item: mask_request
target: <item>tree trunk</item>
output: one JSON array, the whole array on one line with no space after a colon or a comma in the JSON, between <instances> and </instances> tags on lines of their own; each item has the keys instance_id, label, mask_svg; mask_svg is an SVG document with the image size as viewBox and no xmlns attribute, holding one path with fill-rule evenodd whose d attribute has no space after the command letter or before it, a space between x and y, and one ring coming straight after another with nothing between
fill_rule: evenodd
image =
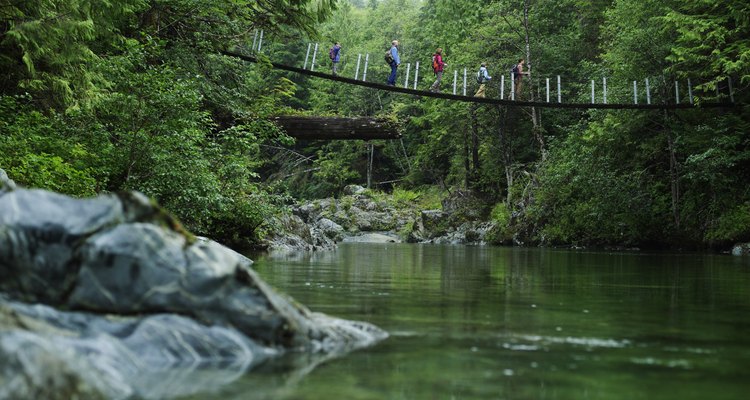
<instances>
[{"instance_id":1,"label":"tree trunk","mask_svg":"<svg viewBox=\"0 0 750 400\"><path fill-rule=\"evenodd\" d=\"M665 129L665 133L667 140L670 163L670 168L669 170L671 193L672 213L676 229L680 227L681 220L679 208L680 198L679 171L679 165L677 161L674 139L668 123L669 119L669 115L665 110L665 122L667 122Z\"/></svg>"},{"instance_id":2,"label":"tree trunk","mask_svg":"<svg viewBox=\"0 0 750 400\"><path fill-rule=\"evenodd\" d=\"M477 116L477 106L473 104L471 108L472 118L472 126L471 149L472 162L471 177L471 182L476 183L479 173L480 166L479 153L478 123Z\"/></svg>"},{"instance_id":3,"label":"tree trunk","mask_svg":"<svg viewBox=\"0 0 750 400\"><path fill-rule=\"evenodd\" d=\"M532 76L532 69L530 43L529 21L528 17L530 4L530 0L524 0L523 21L525 43L526 59L527 69L529 73L528 77L529 83L530 100L535 102L535 97L531 78ZM539 146L541 161L544 162L547 157L547 153L544 135L541 123L541 111L535 107L531 107L532 129L532 133Z\"/></svg>"},{"instance_id":4,"label":"tree trunk","mask_svg":"<svg viewBox=\"0 0 750 400\"><path fill-rule=\"evenodd\" d=\"M470 157L470 149L469 140L470 142L469 134L467 130L463 130L464 148L464 167L465 171L464 188L468 189L470 185L471 168ZM476 123L476 117L473 106L470 106L470 117L471 121L472 129L475 129Z\"/></svg>"},{"instance_id":5,"label":"tree trunk","mask_svg":"<svg viewBox=\"0 0 750 400\"><path fill-rule=\"evenodd\" d=\"M513 156L511 142L507 133L507 109L498 105L498 111L500 122L498 128L498 136L500 145L502 148L502 158L506 179L506 205L510 211L512 206L513 196L512 189L514 180L512 168L513 160Z\"/></svg>"}]
</instances>

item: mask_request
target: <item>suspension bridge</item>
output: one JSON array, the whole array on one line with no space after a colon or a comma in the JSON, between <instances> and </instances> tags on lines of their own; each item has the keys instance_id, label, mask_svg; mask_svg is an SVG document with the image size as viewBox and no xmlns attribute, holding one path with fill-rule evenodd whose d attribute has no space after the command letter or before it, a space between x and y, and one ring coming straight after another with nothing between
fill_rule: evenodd
<instances>
[{"instance_id":1,"label":"suspension bridge","mask_svg":"<svg viewBox=\"0 0 750 400\"><path fill-rule=\"evenodd\" d=\"M503 95L505 91L501 82L500 98L482 97L477 97L466 95L466 69L463 75L463 94L456 94L456 78L458 74L454 73L453 93L439 92L418 89L416 82L419 76L415 73L414 84L410 88L408 72L403 86L391 86L384 83L366 81L366 68L360 80L358 72L351 78L326 72L314 71L314 60L310 68L290 66L275 62L270 62L274 68L323 79L359 86L367 87L383 91L402 93L423 97L438 98L456 101L514 107L564 108L571 109L628 109L651 110L704 108L725 108L735 106L733 90L731 80L727 77L727 87L728 93L722 96L730 101L693 101L692 87L688 81L688 102L682 102L680 98L679 85L675 82L675 97L672 102L665 101L657 103L651 101L650 88L646 79L645 91L646 99L639 102L638 83L633 81L633 103L606 103L606 77L603 81L604 91L603 102L596 102L596 94L594 88L594 81L591 82L591 103L573 102L563 102L561 96L561 85L559 75L557 79L557 102L550 100L550 92L549 79L546 80L546 101L532 101L517 99L506 99ZM252 54L245 54L234 51L223 51L224 55L238 58L251 63L259 62L258 57ZM722 99L717 87L716 98ZM418 72L418 62L416 67Z\"/></svg>"},{"instance_id":2,"label":"suspension bridge","mask_svg":"<svg viewBox=\"0 0 750 400\"><path fill-rule=\"evenodd\" d=\"M402 85L393 86L367 80L369 54L365 55L361 76L360 71L362 53L357 56L356 70L352 77L315 70L319 44L309 43L302 68L272 61L262 53L263 31L256 31L251 49L223 51L222 54L252 63L270 63L273 68L312 77L389 92L478 104L487 104L508 107L523 107L569 109L650 110L670 110L704 108L727 108L735 106L731 77L723 80L725 93L721 93L717 83L715 96L702 91L699 101L694 101L693 87L689 78L682 88L687 90L687 96L680 97L681 85L675 80L671 86L662 78L660 101L652 101L651 85L647 77L640 87L638 81L632 81L632 87L625 97L632 96L632 102L608 102L607 77L602 78L601 91L597 97L595 80L590 81L591 102L563 102L561 77L556 75L556 87L550 87L550 78L546 78L544 86L537 84L538 97L547 101L516 99L513 75L508 76L508 98L506 98L505 75L500 75L500 82L496 82L498 97L479 97L467 95L467 68L463 69L462 87L458 87L459 71L454 69L452 85L446 85L452 92L437 92L419 89L419 61L415 63L414 73L410 80L411 63L407 63ZM377 118L359 118L282 116L274 119L292 137L309 140L344 140L399 139L401 135L395 125ZM674 97L669 98L663 93L674 90ZM621 86L619 96L615 96L619 101L623 98ZM585 85L577 85L576 90L580 91ZM573 97L568 93L565 98ZM579 94L578 99L584 98Z\"/></svg>"}]
</instances>

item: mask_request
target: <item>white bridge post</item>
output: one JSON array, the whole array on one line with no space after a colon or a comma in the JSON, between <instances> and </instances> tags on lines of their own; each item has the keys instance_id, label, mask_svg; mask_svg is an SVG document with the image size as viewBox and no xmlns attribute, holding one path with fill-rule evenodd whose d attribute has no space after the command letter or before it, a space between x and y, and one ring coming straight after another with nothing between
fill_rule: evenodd
<instances>
[{"instance_id":1,"label":"white bridge post","mask_svg":"<svg viewBox=\"0 0 750 400\"><path fill-rule=\"evenodd\" d=\"M457 75L458 71L456 70L454 70L453 88L453 94L456 95L457 87Z\"/></svg>"},{"instance_id":2,"label":"white bridge post","mask_svg":"<svg viewBox=\"0 0 750 400\"><path fill-rule=\"evenodd\" d=\"M407 66L405 79L404 88L408 88L408 85L410 73L410 63L407 63Z\"/></svg>"},{"instance_id":3,"label":"white bridge post","mask_svg":"<svg viewBox=\"0 0 750 400\"><path fill-rule=\"evenodd\" d=\"M369 61L369 53L367 53L365 59L365 63L364 68L362 81L366 81L368 65Z\"/></svg>"},{"instance_id":4,"label":"white bridge post","mask_svg":"<svg viewBox=\"0 0 750 400\"><path fill-rule=\"evenodd\" d=\"M311 49L312 45L312 43L308 43L308 46L305 58L305 60L303 65L303 69L307 69L307 66Z\"/></svg>"},{"instance_id":5,"label":"white bridge post","mask_svg":"<svg viewBox=\"0 0 750 400\"><path fill-rule=\"evenodd\" d=\"M318 47L318 43L315 43L311 65L311 71L314 71L316 58Z\"/></svg>"},{"instance_id":6,"label":"white bridge post","mask_svg":"<svg viewBox=\"0 0 750 400\"><path fill-rule=\"evenodd\" d=\"M419 73L419 61L417 61L415 65L415 74L414 78L413 89L416 90L417 88Z\"/></svg>"},{"instance_id":7,"label":"white bridge post","mask_svg":"<svg viewBox=\"0 0 750 400\"><path fill-rule=\"evenodd\" d=\"M504 74L501 74L500 95L500 99L503 100L504 100L504 89L505 83Z\"/></svg>"},{"instance_id":8,"label":"white bridge post","mask_svg":"<svg viewBox=\"0 0 750 400\"><path fill-rule=\"evenodd\" d=\"M463 81L463 96L466 96L467 84L467 70L468 69L464 68Z\"/></svg>"},{"instance_id":9,"label":"white bridge post","mask_svg":"<svg viewBox=\"0 0 750 400\"><path fill-rule=\"evenodd\" d=\"M357 64L356 66L355 75L354 79L357 80L359 76L360 65L361 59L361 54L358 54Z\"/></svg>"}]
</instances>

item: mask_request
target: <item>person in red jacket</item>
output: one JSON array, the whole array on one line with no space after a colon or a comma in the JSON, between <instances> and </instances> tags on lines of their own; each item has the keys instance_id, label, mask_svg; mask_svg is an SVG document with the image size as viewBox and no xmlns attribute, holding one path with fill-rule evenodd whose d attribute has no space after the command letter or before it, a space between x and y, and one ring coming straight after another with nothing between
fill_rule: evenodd
<instances>
[{"instance_id":1,"label":"person in red jacket","mask_svg":"<svg viewBox=\"0 0 750 400\"><path fill-rule=\"evenodd\" d=\"M436 81L430 86L430 91L440 93L440 86L442 78L445 64L443 60L442 55L442 48L437 48L435 54L433 54L433 69L436 76Z\"/></svg>"}]
</instances>

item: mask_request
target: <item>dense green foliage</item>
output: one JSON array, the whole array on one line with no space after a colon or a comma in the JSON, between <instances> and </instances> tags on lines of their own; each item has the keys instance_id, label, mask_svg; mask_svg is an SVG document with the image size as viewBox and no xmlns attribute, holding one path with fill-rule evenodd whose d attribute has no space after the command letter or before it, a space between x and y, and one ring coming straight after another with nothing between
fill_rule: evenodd
<instances>
[{"instance_id":1,"label":"dense green foliage","mask_svg":"<svg viewBox=\"0 0 750 400\"><path fill-rule=\"evenodd\" d=\"M647 245L720 246L750 238L747 203L750 199L750 114L746 105L750 97L750 25L747 2L687 1L608 1L576 0L548 1L437 1L386 0L375 3L352 2L341 7L320 30L323 39L341 41L344 47L344 74L351 74L356 55L387 48L391 39L400 39L404 62L428 64L435 47L443 47L447 66L442 88L452 91L454 69L458 71L460 92L464 67L472 75L482 60L488 62L491 75L508 74L510 66L523 56L531 65L531 79L527 79L523 97L544 100L546 78L563 78L563 101L590 102L590 80L595 79L600 102L602 77L608 77L608 102L633 102L632 81L639 81L641 102L645 102L644 79L649 78L654 101L674 102L675 81L680 82L680 102L688 101L687 79L691 79L694 102L728 101L728 76L732 81L735 101L741 105L732 109L699 109L675 111L578 111L507 109L379 94L315 80L302 82L309 92L300 92L301 104L315 112L337 112L349 115L386 115L398 117L405 125L404 152L389 150L400 145L388 143L376 148L376 181L400 180L401 186L439 185L449 190L468 189L495 206L490 216L501 224L496 241L506 243L513 239L527 243L642 246ZM336 155L363 180L366 151L336 147ZM374 79L385 80L386 69L376 61ZM422 68L421 88L426 89L434 78ZM497 83L489 88L489 96L499 96ZM469 80L468 94L477 89Z\"/></svg>"},{"instance_id":2,"label":"dense green foliage","mask_svg":"<svg viewBox=\"0 0 750 400\"><path fill-rule=\"evenodd\" d=\"M486 203L487 217L498 221L497 241L552 244L720 246L750 238L750 47L750 7L745 1L499 0L126 0L114 2L85 0L0 1L0 166L21 185L51 189L78 196L128 189L141 190L177 214L191 230L230 242L254 241L262 236L266 221L290 196L311 198L334 195L346 184L371 182L374 189L419 190L438 187L447 195L470 192ZM477 89L471 77L483 60L496 80L488 86L488 96L499 96L499 78L508 74L510 66L523 56L532 67L522 97L544 99L546 78L563 77L563 101L590 102L590 81L595 80L599 97L602 77L607 77L609 102L632 102L632 82L649 78L654 101L673 101L677 80L682 102L688 101L687 80L691 80L695 103L727 100L730 77L737 108L669 111L587 111L502 108L391 94L273 71L267 63L249 65L219 54L225 48L249 49L259 29L265 30L264 53L274 61L301 66L309 42L320 42L317 70L331 68L324 55L335 40L343 44L340 74L353 77L359 54L370 54L368 81L385 81L389 69L381 59L392 38L400 40L403 63L421 62L419 87L426 90L434 78L427 66L436 47L442 47L447 64L442 89L451 92L455 71L461 93L464 67L468 72L468 95ZM402 141L292 142L268 117L300 112L318 115L381 116L400 121L404 135ZM402 66L398 83L402 84L406 69Z\"/></svg>"},{"instance_id":3,"label":"dense green foliage","mask_svg":"<svg viewBox=\"0 0 750 400\"><path fill-rule=\"evenodd\" d=\"M233 45L246 46L257 28L273 33L288 30L312 32L316 24L331 12L336 2L321 0L296 1L280 0L127 0L123 1L55 0L28 2L0 0L0 68L4 71L0 86L0 166L21 185L51 189L77 196L87 196L106 191L139 190L154 198L181 218L195 232L233 243L257 241L269 216L283 199L262 187L257 171L264 163L260 146L289 141L268 118L284 109L283 103L292 93L291 82L270 75L266 66L248 70L239 61L220 56L219 50Z\"/></svg>"}]
</instances>

